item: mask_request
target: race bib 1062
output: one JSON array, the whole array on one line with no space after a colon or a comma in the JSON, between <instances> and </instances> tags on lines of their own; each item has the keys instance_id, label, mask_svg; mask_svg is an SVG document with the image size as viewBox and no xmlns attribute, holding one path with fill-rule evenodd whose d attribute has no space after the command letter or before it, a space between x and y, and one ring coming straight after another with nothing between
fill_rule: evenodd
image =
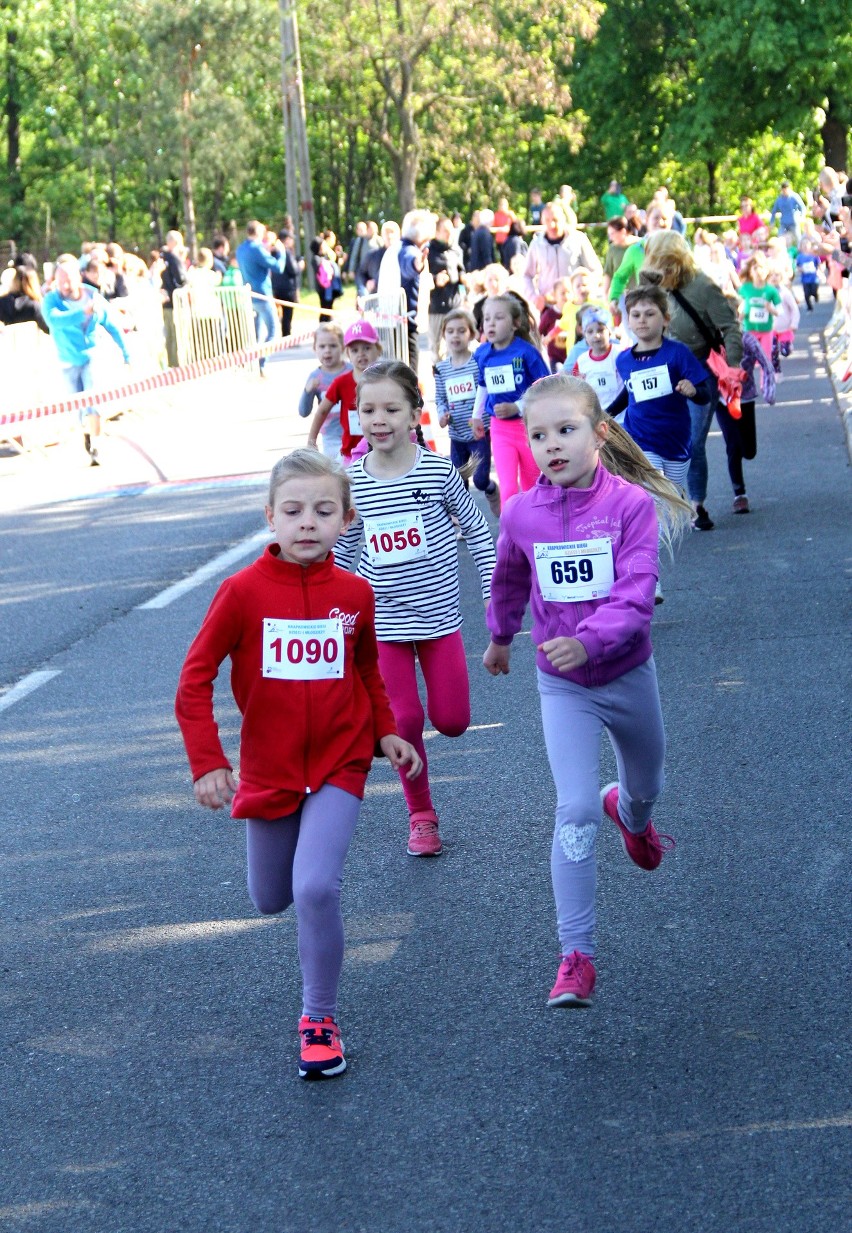
<instances>
[{"instance_id":1,"label":"race bib 1062","mask_svg":"<svg viewBox=\"0 0 852 1233\"><path fill-rule=\"evenodd\" d=\"M342 621L338 619L295 621L263 618L263 645L262 674L265 678L289 680L317 680L342 678L344 674L344 638Z\"/></svg>"},{"instance_id":2,"label":"race bib 1062","mask_svg":"<svg viewBox=\"0 0 852 1233\"><path fill-rule=\"evenodd\" d=\"M470 401L475 398L476 388L474 377L469 374L465 376L445 378L445 385L447 400L451 407L455 407Z\"/></svg>"},{"instance_id":3,"label":"race bib 1062","mask_svg":"<svg viewBox=\"0 0 852 1233\"><path fill-rule=\"evenodd\" d=\"M549 544L535 543L533 547L537 579L542 598L549 602L577 602L603 598L608 595L614 582L614 570L611 539L606 538Z\"/></svg>"},{"instance_id":4,"label":"race bib 1062","mask_svg":"<svg viewBox=\"0 0 852 1233\"><path fill-rule=\"evenodd\" d=\"M417 560L428 556L428 548L422 514L418 510L404 514L365 520L365 536L367 553L374 564L381 566Z\"/></svg>"}]
</instances>

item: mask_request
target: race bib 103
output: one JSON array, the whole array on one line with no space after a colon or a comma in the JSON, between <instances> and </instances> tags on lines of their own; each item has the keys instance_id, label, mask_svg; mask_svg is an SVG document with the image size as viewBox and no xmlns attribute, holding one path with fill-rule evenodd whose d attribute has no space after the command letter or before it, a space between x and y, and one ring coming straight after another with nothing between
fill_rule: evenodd
<instances>
[{"instance_id":1,"label":"race bib 103","mask_svg":"<svg viewBox=\"0 0 852 1233\"><path fill-rule=\"evenodd\" d=\"M614 582L614 570L611 539L606 538L551 544L534 543L534 558L537 578L542 598L549 602L577 602L604 598L609 594Z\"/></svg>"},{"instance_id":2,"label":"race bib 103","mask_svg":"<svg viewBox=\"0 0 852 1233\"><path fill-rule=\"evenodd\" d=\"M485 386L488 393L492 395L509 395L509 401L513 401L515 390L515 374L511 365L487 366L484 371Z\"/></svg>"},{"instance_id":3,"label":"race bib 103","mask_svg":"<svg viewBox=\"0 0 852 1233\"><path fill-rule=\"evenodd\" d=\"M288 680L318 680L343 678L344 673L344 638L342 621L338 619L295 621L263 618L263 633L262 675L266 678Z\"/></svg>"}]
</instances>

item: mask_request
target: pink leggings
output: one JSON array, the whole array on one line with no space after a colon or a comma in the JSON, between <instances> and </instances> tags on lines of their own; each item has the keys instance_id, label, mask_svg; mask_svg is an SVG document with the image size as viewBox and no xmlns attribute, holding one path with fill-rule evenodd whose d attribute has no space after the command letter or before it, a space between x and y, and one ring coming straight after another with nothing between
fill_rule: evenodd
<instances>
[{"instance_id":1,"label":"pink leggings","mask_svg":"<svg viewBox=\"0 0 852 1233\"><path fill-rule=\"evenodd\" d=\"M525 491L533 487L540 473L529 447L524 419L502 420L492 416L490 424L492 455L497 473L502 503L520 491Z\"/></svg>"},{"instance_id":2,"label":"pink leggings","mask_svg":"<svg viewBox=\"0 0 852 1233\"><path fill-rule=\"evenodd\" d=\"M428 715L433 726L444 735L455 737L464 733L470 722L469 679L461 631L440 638L410 642L378 642L379 666L385 683L400 736L414 745L423 761L423 771L413 780L408 780L402 770L400 778L409 814L433 811L423 734L425 716L418 692L415 659L419 660L426 686Z\"/></svg>"}]
</instances>

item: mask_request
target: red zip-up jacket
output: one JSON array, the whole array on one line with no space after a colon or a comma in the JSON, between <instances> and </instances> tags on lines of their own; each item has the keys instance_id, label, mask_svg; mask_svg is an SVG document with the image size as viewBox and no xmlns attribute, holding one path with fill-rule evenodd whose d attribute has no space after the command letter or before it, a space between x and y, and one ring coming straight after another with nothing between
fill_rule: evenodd
<instances>
[{"instance_id":1,"label":"red zip-up jacket","mask_svg":"<svg viewBox=\"0 0 852 1233\"><path fill-rule=\"evenodd\" d=\"M270 544L258 560L222 583L187 655L177 688L176 713L188 754L193 781L215 769L231 766L222 748L213 712L213 684L224 658L231 658L231 688L242 718L239 784L232 808L232 817L274 819L294 812L306 796L328 783L362 798L377 741L397 731L379 669L374 623L374 593L366 581L335 566L332 554L325 561L304 567L281 560L278 544ZM262 672L264 619L300 621L339 618L344 631L344 676L329 680L286 680L265 678Z\"/></svg>"}]
</instances>

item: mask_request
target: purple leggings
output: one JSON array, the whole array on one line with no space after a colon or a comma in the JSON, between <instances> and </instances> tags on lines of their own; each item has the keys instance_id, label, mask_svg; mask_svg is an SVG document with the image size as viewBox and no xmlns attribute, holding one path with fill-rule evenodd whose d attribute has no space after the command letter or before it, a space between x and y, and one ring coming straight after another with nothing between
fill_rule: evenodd
<instances>
[{"instance_id":1,"label":"purple leggings","mask_svg":"<svg viewBox=\"0 0 852 1233\"><path fill-rule=\"evenodd\" d=\"M248 890L255 907L263 914L278 914L294 903L297 917L299 957L303 980L303 1014L336 1017L338 988L344 953L344 938L340 899L344 863L358 819L361 801L350 793L326 784L318 792L306 798L295 813L273 820L246 819Z\"/></svg>"},{"instance_id":2,"label":"purple leggings","mask_svg":"<svg viewBox=\"0 0 852 1233\"><path fill-rule=\"evenodd\" d=\"M464 646L460 630L443 637L415 642L378 642L379 664L400 736L415 746L423 762L423 771L412 781L405 777L405 767L399 774L409 814L433 811L423 737L424 711L418 692L415 659L419 660L426 685L428 714L432 724L442 734L453 737L463 735L470 722L469 680Z\"/></svg>"}]
</instances>

